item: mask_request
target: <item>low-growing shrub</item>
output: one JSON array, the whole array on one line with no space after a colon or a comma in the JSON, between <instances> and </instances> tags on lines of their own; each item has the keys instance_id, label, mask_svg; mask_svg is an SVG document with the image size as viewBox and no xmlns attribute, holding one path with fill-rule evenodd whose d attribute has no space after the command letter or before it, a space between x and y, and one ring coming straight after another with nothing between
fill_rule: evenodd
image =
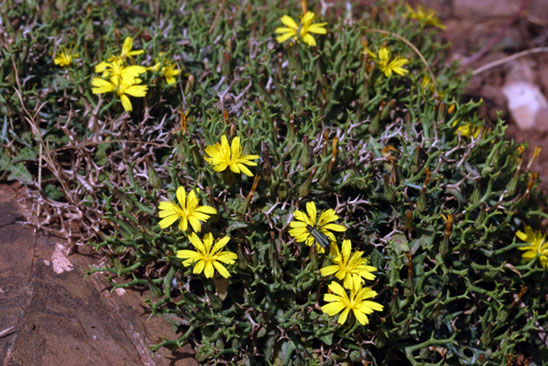
<instances>
[{"instance_id":1,"label":"low-growing shrub","mask_svg":"<svg viewBox=\"0 0 548 366\"><path fill-rule=\"evenodd\" d=\"M173 322L181 337L162 341L152 348L192 345L201 364L294 365L364 364L373 365L479 365L542 364L546 363L547 285L544 281L548 252L540 227L545 199L537 189L537 175L523 162L524 147L504 139L504 121L488 126L477 113L478 101L463 102L460 93L464 82L446 62L437 29L444 27L432 12L389 2L367 7L329 7L323 2L194 1L136 2L121 7L89 1L83 5L60 1L39 7L27 2L16 3L4 14L3 57L0 64L3 124L0 169L5 178L26 182L38 208L34 224L79 244L92 243L108 260L106 266L89 271L110 273L113 287L148 288L150 311Z\"/></svg>"}]
</instances>

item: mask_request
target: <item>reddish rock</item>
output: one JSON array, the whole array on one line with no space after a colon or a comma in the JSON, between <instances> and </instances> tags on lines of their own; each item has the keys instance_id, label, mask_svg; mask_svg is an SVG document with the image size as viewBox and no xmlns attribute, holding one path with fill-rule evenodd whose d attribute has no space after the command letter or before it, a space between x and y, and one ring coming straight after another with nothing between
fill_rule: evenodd
<instances>
[{"instance_id":1,"label":"reddish rock","mask_svg":"<svg viewBox=\"0 0 548 366\"><path fill-rule=\"evenodd\" d=\"M57 239L36 234L29 228L22 225L22 212L14 200L15 193L11 187L2 185L0 191L0 290L0 365L5 366L113 365L120 366L194 366L198 363L191 358L192 350L188 346L175 352L162 349L153 356L148 346L155 342L157 337L176 338L171 325L159 318L148 319L149 314L143 311L142 298L130 290L121 295L111 293L106 279L97 273L85 279L85 271L92 263L90 258L77 255L65 257L66 250Z\"/></svg>"}]
</instances>

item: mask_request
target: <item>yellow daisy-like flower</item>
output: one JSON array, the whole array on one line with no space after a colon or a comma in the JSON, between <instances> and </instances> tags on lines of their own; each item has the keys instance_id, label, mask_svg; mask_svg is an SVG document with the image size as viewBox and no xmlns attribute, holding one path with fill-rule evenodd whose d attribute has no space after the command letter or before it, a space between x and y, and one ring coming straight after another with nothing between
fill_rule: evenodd
<instances>
[{"instance_id":1,"label":"yellow daisy-like flower","mask_svg":"<svg viewBox=\"0 0 548 366\"><path fill-rule=\"evenodd\" d=\"M100 94L110 92L115 92L120 98L124 110L131 112L132 110L132 105L128 96L139 97L145 97L148 87L145 85L138 85L142 81L137 78L127 77L120 80L115 76L112 76L109 81L97 77L93 79L91 83L93 87L91 92L94 94Z\"/></svg>"},{"instance_id":2,"label":"yellow daisy-like flower","mask_svg":"<svg viewBox=\"0 0 548 366\"><path fill-rule=\"evenodd\" d=\"M333 209L329 209L322 212L318 220L316 206L314 202L307 202L306 207L306 213L299 210L296 210L293 214L296 220L290 222L290 227L289 234L295 238L299 242L305 242L306 245L310 247L316 243L321 245L316 246L318 253L324 253L325 250L322 244L317 239L314 230L318 231L328 239L331 244L337 242L332 231L341 232L347 231L345 227L341 225L333 223L335 221L339 218Z\"/></svg>"},{"instance_id":3,"label":"yellow daisy-like flower","mask_svg":"<svg viewBox=\"0 0 548 366\"><path fill-rule=\"evenodd\" d=\"M464 123L455 130L455 134L460 134L462 137L469 138L473 137L475 140L479 135L482 129L478 126L473 125L470 123ZM453 121L452 127L456 127L459 123L459 122L458 118L454 123Z\"/></svg>"},{"instance_id":4,"label":"yellow daisy-like flower","mask_svg":"<svg viewBox=\"0 0 548 366\"><path fill-rule=\"evenodd\" d=\"M144 53L144 50L132 50L133 42L133 38L129 36L124 39L124 41L121 53L119 57L125 60L126 58L142 54Z\"/></svg>"},{"instance_id":5,"label":"yellow daisy-like flower","mask_svg":"<svg viewBox=\"0 0 548 366\"><path fill-rule=\"evenodd\" d=\"M165 79L168 85L176 83L175 77L181 73L181 71L176 64L168 60L166 60L164 56L165 55L164 51L159 53L160 58L155 58L156 63L152 66L148 68L150 70L154 72L161 70L161 74Z\"/></svg>"},{"instance_id":6,"label":"yellow daisy-like flower","mask_svg":"<svg viewBox=\"0 0 548 366\"><path fill-rule=\"evenodd\" d=\"M393 72L401 76L405 76L409 71L403 67L410 61L408 59L400 57L396 57L391 60L391 54L388 48L382 46L376 55L368 49L366 51L371 58L378 60L377 64L380 70L384 73L386 77L390 77Z\"/></svg>"},{"instance_id":7,"label":"yellow daisy-like flower","mask_svg":"<svg viewBox=\"0 0 548 366\"><path fill-rule=\"evenodd\" d=\"M179 70L176 64L169 62L165 64L167 65L163 67L162 66L161 72L165 79L167 84L172 84L176 83L176 79L175 77L181 73L181 70Z\"/></svg>"},{"instance_id":8,"label":"yellow daisy-like flower","mask_svg":"<svg viewBox=\"0 0 548 366\"><path fill-rule=\"evenodd\" d=\"M179 229L186 232L189 223L194 231L199 232L201 231L201 226L200 221L207 221L210 217L210 215L218 213L215 208L208 206L200 206L194 190L189 191L188 198L185 190L182 186L177 188L176 195L179 205L176 204L169 201L162 201L159 205L159 217L163 219L158 224L163 229L167 228L180 218Z\"/></svg>"},{"instance_id":9,"label":"yellow daisy-like flower","mask_svg":"<svg viewBox=\"0 0 548 366\"><path fill-rule=\"evenodd\" d=\"M137 83L141 81L135 82L135 79L138 79L139 75L144 73L148 70L146 67L137 65L125 66L121 59L116 59L111 62L102 61L95 66L95 73L101 73L103 78L107 78L112 80L117 86L124 79L128 83Z\"/></svg>"},{"instance_id":10,"label":"yellow daisy-like flower","mask_svg":"<svg viewBox=\"0 0 548 366\"><path fill-rule=\"evenodd\" d=\"M407 12L408 10L407 16L417 20L421 23L425 25L430 25L440 28L438 29L446 30L446 26L442 24L437 16L436 12L432 9L425 8L420 4L415 11L409 4L406 4Z\"/></svg>"},{"instance_id":11,"label":"yellow daisy-like flower","mask_svg":"<svg viewBox=\"0 0 548 366\"><path fill-rule=\"evenodd\" d=\"M548 243L546 240L546 235L541 233L540 231L533 231L530 226L525 226L525 233L518 230L515 235L521 240L527 244L517 249L526 251L522 254L522 258L528 260L532 260L538 256L541 264L543 268L548 268Z\"/></svg>"},{"instance_id":12,"label":"yellow daisy-like flower","mask_svg":"<svg viewBox=\"0 0 548 366\"><path fill-rule=\"evenodd\" d=\"M212 278L214 274L214 268L218 271L220 275L226 278L230 277L230 274L223 264L233 264L237 258L237 254L229 251L221 251L231 238L227 235L214 243L214 239L211 233L204 234L203 242L195 233L191 233L188 238L196 250L180 250L176 252L176 257L183 259L183 265L186 266L196 263L193 269L193 273L198 274L204 272L206 278Z\"/></svg>"},{"instance_id":13,"label":"yellow daisy-like flower","mask_svg":"<svg viewBox=\"0 0 548 366\"><path fill-rule=\"evenodd\" d=\"M370 280L374 280L375 276L372 272L377 270L375 267L367 265L367 260L362 257L363 253L362 251L355 251L352 255L351 250L351 240L344 240L342 246L342 251L339 251L338 244L331 245L330 257L333 264L325 267L321 268L320 272L322 276L328 276L334 274L336 278L343 281L343 286L347 289L351 290L361 287L365 279Z\"/></svg>"},{"instance_id":14,"label":"yellow daisy-like flower","mask_svg":"<svg viewBox=\"0 0 548 366\"><path fill-rule=\"evenodd\" d=\"M367 325L369 322L367 315L372 313L375 311L382 311L384 306L376 302L366 300L377 295L375 291L370 288L364 287L366 288L358 287L360 288L350 290L350 296L348 296L347 292L341 285L334 281L328 286L328 287L331 292L324 295L324 301L329 303L323 306L322 307L322 311L332 317L342 311L338 319L338 324L344 324L347 319L349 311L352 310L355 317L361 325Z\"/></svg>"},{"instance_id":15,"label":"yellow daisy-like flower","mask_svg":"<svg viewBox=\"0 0 548 366\"><path fill-rule=\"evenodd\" d=\"M328 31L324 28L327 23L312 23L315 15L312 11L308 11L302 16L300 27L290 16L284 15L281 19L281 21L286 27L279 27L275 29L275 33L280 34L276 39L278 43L282 43L291 38L297 41L301 40L309 46L317 46L316 41L310 33L317 34L326 34Z\"/></svg>"},{"instance_id":16,"label":"yellow daisy-like flower","mask_svg":"<svg viewBox=\"0 0 548 366\"><path fill-rule=\"evenodd\" d=\"M79 54L74 52L73 48L72 47L68 48L63 47L56 55L53 61L55 65L62 67L67 67L71 65L73 60L74 59L79 57Z\"/></svg>"},{"instance_id":17,"label":"yellow daisy-like flower","mask_svg":"<svg viewBox=\"0 0 548 366\"><path fill-rule=\"evenodd\" d=\"M259 155L242 155L242 149L240 143L240 138L237 136L232 139L231 145L229 145L227 137L224 134L221 138L221 142L214 145L210 145L206 147L205 151L208 156L204 157L205 160L212 165L214 170L218 172L223 172L228 166L231 171L238 174L243 173L248 176L253 176L253 175L246 165L253 166L258 164L252 161L259 158Z\"/></svg>"}]
</instances>

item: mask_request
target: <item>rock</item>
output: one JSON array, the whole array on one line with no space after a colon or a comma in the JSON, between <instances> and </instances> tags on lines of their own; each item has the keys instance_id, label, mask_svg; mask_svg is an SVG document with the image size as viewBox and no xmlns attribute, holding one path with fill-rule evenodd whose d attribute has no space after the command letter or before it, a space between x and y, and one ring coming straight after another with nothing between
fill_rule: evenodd
<instances>
[{"instance_id":1,"label":"rock","mask_svg":"<svg viewBox=\"0 0 548 366\"><path fill-rule=\"evenodd\" d=\"M526 82L515 82L504 85L503 92L507 100L510 112L514 120L520 129L538 129L541 131L548 131L548 126L536 125L537 114L548 107L548 103L538 87L532 83ZM539 129L542 127L547 129Z\"/></svg>"},{"instance_id":2,"label":"rock","mask_svg":"<svg viewBox=\"0 0 548 366\"><path fill-rule=\"evenodd\" d=\"M189 344L175 351L162 348L154 356L148 347L163 337L173 339L177 337L170 323L158 317L149 318L149 314L142 310L143 297L131 290L110 292L110 284L102 274L94 274L86 278L86 271L93 263L92 258L76 255L66 257L66 248L56 239L35 233L29 228L22 225L22 210L15 201L16 192L9 186L0 184L0 312L0 365L7 366L107 365L128 366L196 366L197 362L192 357L193 351Z\"/></svg>"},{"instance_id":3,"label":"rock","mask_svg":"<svg viewBox=\"0 0 548 366\"><path fill-rule=\"evenodd\" d=\"M530 63L522 61L514 63L510 71L506 76L505 83L502 90L506 98L510 113L515 122L520 129L534 129L540 131L548 131L548 124L537 124L537 121L542 121L542 114L536 116L544 110L542 109L548 108L548 102L542 93L540 89L534 82L534 78L535 74Z\"/></svg>"},{"instance_id":4,"label":"rock","mask_svg":"<svg viewBox=\"0 0 548 366\"><path fill-rule=\"evenodd\" d=\"M520 1L510 0L453 0L453 8L457 17L473 19L500 17L508 17L513 15L520 10Z\"/></svg>"}]
</instances>

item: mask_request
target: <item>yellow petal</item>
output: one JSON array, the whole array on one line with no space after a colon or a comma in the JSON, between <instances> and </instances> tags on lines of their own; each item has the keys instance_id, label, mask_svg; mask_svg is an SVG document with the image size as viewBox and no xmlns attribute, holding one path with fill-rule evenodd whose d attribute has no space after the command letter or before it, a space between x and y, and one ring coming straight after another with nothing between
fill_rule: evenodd
<instances>
[{"instance_id":1,"label":"yellow petal","mask_svg":"<svg viewBox=\"0 0 548 366\"><path fill-rule=\"evenodd\" d=\"M322 306L322 312L323 312L331 316L335 315L341 311L346 307L339 302L332 302L330 303Z\"/></svg>"},{"instance_id":2,"label":"yellow petal","mask_svg":"<svg viewBox=\"0 0 548 366\"><path fill-rule=\"evenodd\" d=\"M191 259L196 261L200 259L201 258L200 254L195 251L189 250L179 250L176 252L176 256L177 258L186 259Z\"/></svg>"},{"instance_id":3,"label":"yellow petal","mask_svg":"<svg viewBox=\"0 0 548 366\"><path fill-rule=\"evenodd\" d=\"M348 314L350 309L346 307L339 317L337 322L342 325L343 324L346 322Z\"/></svg>"},{"instance_id":4,"label":"yellow petal","mask_svg":"<svg viewBox=\"0 0 548 366\"><path fill-rule=\"evenodd\" d=\"M125 111L131 112L132 110L132 105L130 99L124 94L123 94L119 96L123 107Z\"/></svg>"},{"instance_id":5,"label":"yellow petal","mask_svg":"<svg viewBox=\"0 0 548 366\"><path fill-rule=\"evenodd\" d=\"M336 294L342 297L347 297L347 295L346 291L341 285L334 281L332 281L328 286L329 290L335 294Z\"/></svg>"},{"instance_id":6,"label":"yellow petal","mask_svg":"<svg viewBox=\"0 0 548 366\"><path fill-rule=\"evenodd\" d=\"M525 242L527 241L527 235L523 232L518 230L516 233L516 236L521 240Z\"/></svg>"},{"instance_id":7,"label":"yellow petal","mask_svg":"<svg viewBox=\"0 0 548 366\"><path fill-rule=\"evenodd\" d=\"M327 32L327 30L323 27L328 23L315 23L317 24L312 24L308 29L308 30L310 33L321 34L326 34Z\"/></svg>"},{"instance_id":8,"label":"yellow petal","mask_svg":"<svg viewBox=\"0 0 548 366\"><path fill-rule=\"evenodd\" d=\"M179 217L178 215L172 215L167 217L166 217L159 222L158 225L163 229L164 229L172 225Z\"/></svg>"},{"instance_id":9,"label":"yellow petal","mask_svg":"<svg viewBox=\"0 0 548 366\"><path fill-rule=\"evenodd\" d=\"M291 28L295 29L295 30L299 28L299 27L295 21L290 17L288 15L284 15L281 19L281 22L288 27Z\"/></svg>"},{"instance_id":10,"label":"yellow petal","mask_svg":"<svg viewBox=\"0 0 548 366\"><path fill-rule=\"evenodd\" d=\"M214 268L210 261L205 263L204 273L207 279L208 278L212 278L214 274Z\"/></svg>"},{"instance_id":11,"label":"yellow petal","mask_svg":"<svg viewBox=\"0 0 548 366\"><path fill-rule=\"evenodd\" d=\"M315 40L310 34L307 34L302 37L304 43L312 47L316 46L317 44Z\"/></svg>"},{"instance_id":12,"label":"yellow petal","mask_svg":"<svg viewBox=\"0 0 548 366\"><path fill-rule=\"evenodd\" d=\"M200 221L194 216L192 216L188 218L188 220L192 228L195 232L200 232L201 230L201 226Z\"/></svg>"},{"instance_id":13,"label":"yellow petal","mask_svg":"<svg viewBox=\"0 0 548 366\"><path fill-rule=\"evenodd\" d=\"M229 278L230 276L230 274L226 268L220 263L216 261L212 263L215 268L219 273L219 274L225 278Z\"/></svg>"},{"instance_id":14,"label":"yellow petal","mask_svg":"<svg viewBox=\"0 0 548 366\"><path fill-rule=\"evenodd\" d=\"M311 201L308 201L306 205L306 209L308 216L310 219L310 225L313 226L315 225L317 216L317 212L315 203Z\"/></svg>"},{"instance_id":15,"label":"yellow petal","mask_svg":"<svg viewBox=\"0 0 548 366\"><path fill-rule=\"evenodd\" d=\"M191 243L196 249L198 252L203 253L204 253L204 246L202 242L198 236L193 232L188 237Z\"/></svg>"},{"instance_id":16,"label":"yellow petal","mask_svg":"<svg viewBox=\"0 0 548 366\"><path fill-rule=\"evenodd\" d=\"M347 261L350 256L351 250L351 241L347 239L343 240L342 248L341 250L343 258Z\"/></svg>"},{"instance_id":17,"label":"yellow petal","mask_svg":"<svg viewBox=\"0 0 548 366\"><path fill-rule=\"evenodd\" d=\"M220 253L216 255L217 260L226 264L230 264L234 263L237 259L238 258L237 254L229 251L225 251Z\"/></svg>"},{"instance_id":18,"label":"yellow petal","mask_svg":"<svg viewBox=\"0 0 548 366\"><path fill-rule=\"evenodd\" d=\"M203 260L199 260L196 264L193 269L193 273L198 274L199 274L203 271L205 263Z\"/></svg>"},{"instance_id":19,"label":"yellow petal","mask_svg":"<svg viewBox=\"0 0 548 366\"><path fill-rule=\"evenodd\" d=\"M360 310L365 309L369 309L371 313L373 311L371 310L378 311L382 311L384 308L384 306L376 302L372 301L365 301L361 303Z\"/></svg>"},{"instance_id":20,"label":"yellow petal","mask_svg":"<svg viewBox=\"0 0 548 366\"><path fill-rule=\"evenodd\" d=\"M245 165L241 164L237 164L238 167L241 172L250 177L254 176L253 175L253 174Z\"/></svg>"},{"instance_id":21,"label":"yellow petal","mask_svg":"<svg viewBox=\"0 0 548 366\"><path fill-rule=\"evenodd\" d=\"M132 47L133 41L132 37L129 36L124 39L122 50L122 55L126 55L127 53L131 51Z\"/></svg>"},{"instance_id":22,"label":"yellow petal","mask_svg":"<svg viewBox=\"0 0 548 366\"><path fill-rule=\"evenodd\" d=\"M310 23L313 21L315 14L312 12L311 11L307 11L303 16L301 19L301 23L304 24Z\"/></svg>"},{"instance_id":23,"label":"yellow petal","mask_svg":"<svg viewBox=\"0 0 548 366\"><path fill-rule=\"evenodd\" d=\"M355 316L358 322L362 325L366 325L369 323L368 320L367 316L362 312L356 309L353 309L354 316Z\"/></svg>"},{"instance_id":24,"label":"yellow petal","mask_svg":"<svg viewBox=\"0 0 548 366\"><path fill-rule=\"evenodd\" d=\"M188 227L188 220L186 216L181 216L181 220L179 224L179 230L184 231L186 231Z\"/></svg>"},{"instance_id":25,"label":"yellow petal","mask_svg":"<svg viewBox=\"0 0 548 366\"><path fill-rule=\"evenodd\" d=\"M125 93L134 97L145 97L148 87L145 85L132 85L130 86L125 88L124 91Z\"/></svg>"},{"instance_id":26,"label":"yellow petal","mask_svg":"<svg viewBox=\"0 0 548 366\"><path fill-rule=\"evenodd\" d=\"M229 242L230 238L229 236L224 236L224 237L217 241L214 245L211 251L212 255L213 254L219 251Z\"/></svg>"},{"instance_id":27,"label":"yellow petal","mask_svg":"<svg viewBox=\"0 0 548 366\"><path fill-rule=\"evenodd\" d=\"M278 43L282 43L284 42L290 38L296 36L297 33L295 32L293 33L286 33L275 38Z\"/></svg>"},{"instance_id":28,"label":"yellow petal","mask_svg":"<svg viewBox=\"0 0 548 366\"><path fill-rule=\"evenodd\" d=\"M339 270L339 266L335 265L329 265L331 266L327 266L320 269L320 272L322 276L328 276L332 274L333 274Z\"/></svg>"},{"instance_id":29,"label":"yellow petal","mask_svg":"<svg viewBox=\"0 0 548 366\"><path fill-rule=\"evenodd\" d=\"M105 80L100 78L94 78L91 83L94 88L92 88L92 93L95 94L99 94L114 91L115 87L115 85L114 85L108 81Z\"/></svg>"},{"instance_id":30,"label":"yellow petal","mask_svg":"<svg viewBox=\"0 0 548 366\"><path fill-rule=\"evenodd\" d=\"M200 207L196 208L196 211L201 213L213 215L211 214L217 214L217 210L214 208L210 206L205 205L203 206L198 206Z\"/></svg>"},{"instance_id":31,"label":"yellow petal","mask_svg":"<svg viewBox=\"0 0 548 366\"><path fill-rule=\"evenodd\" d=\"M181 186L179 186L176 191L176 196L180 206L182 207L186 207L186 193L185 189Z\"/></svg>"}]
</instances>

